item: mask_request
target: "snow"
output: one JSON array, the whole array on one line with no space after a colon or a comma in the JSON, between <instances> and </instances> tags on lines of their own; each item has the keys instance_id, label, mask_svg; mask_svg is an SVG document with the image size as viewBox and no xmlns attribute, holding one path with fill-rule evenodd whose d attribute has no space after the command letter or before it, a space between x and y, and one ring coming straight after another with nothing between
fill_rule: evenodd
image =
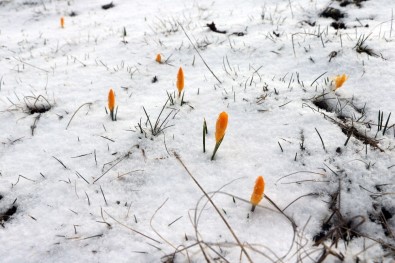
<instances>
[{"instance_id":1,"label":"snow","mask_svg":"<svg viewBox=\"0 0 395 263\"><path fill-rule=\"evenodd\" d=\"M395 207L394 197L395 163L395 130L393 115L389 120L386 133L377 129L379 111L383 113L383 127L390 113L395 113L394 64L394 31L391 18L394 6L391 1L363 1L360 8L353 3L341 8L338 1L233 1L115 1L113 8L103 10L104 1L36 1L0 0L0 197L0 254L2 262L167 262L206 262L205 255L210 261L249 262L234 236L238 238L252 262L317 262L325 251L333 252L324 258L325 262L336 262L344 256L344 261L394 261ZM327 220L331 229L348 229L352 240L322 240L315 246L314 238ZM214 161L210 160L215 143L215 123L221 111L228 112L229 121L225 136ZM249 199L258 175L264 176L266 196L252 214ZM346 29L337 30L329 25L335 20L318 15L328 6L344 11ZM179 66L183 68L185 77L185 105L175 96L173 106L167 99L176 94L176 77ZM105 109L110 88L115 91L118 120L113 122ZM152 136L144 108L154 126L165 102L165 107L159 119L165 129L156 136ZM355 52L357 40L367 37L365 44L378 56ZM333 92L333 78L344 73L349 77L342 87ZM209 196L234 233L226 225L190 175L188 170ZM202 132L204 118L207 122L206 153L203 153ZM210 31L206 25L212 22L226 35ZM8 218L3 215L14 205L18 210ZM355 127L355 132L345 146L349 132L345 127ZM358 133L379 146L365 145ZM155 59L158 52L166 62L158 64ZM317 107L324 100L329 111ZM62 15L65 19L65 28L59 27ZM32 108L48 111L31 113ZM330 60L333 50L337 55Z\"/></svg>"}]
</instances>

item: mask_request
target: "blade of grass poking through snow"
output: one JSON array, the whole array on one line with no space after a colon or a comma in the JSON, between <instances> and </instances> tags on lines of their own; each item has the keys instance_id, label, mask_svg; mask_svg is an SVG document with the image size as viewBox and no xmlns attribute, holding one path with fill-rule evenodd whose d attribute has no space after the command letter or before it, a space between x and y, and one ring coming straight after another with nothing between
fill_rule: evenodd
<instances>
[{"instance_id":1,"label":"blade of grass poking through snow","mask_svg":"<svg viewBox=\"0 0 395 263\"><path fill-rule=\"evenodd\" d=\"M172 95L170 94L166 91L166 92L168 96L168 98L170 102L171 107L173 104L174 106L174 101Z\"/></svg>"},{"instance_id":2,"label":"blade of grass poking through snow","mask_svg":"<svg viewBox=\"0 0 395 263\"><path fill-rule=\"evenodd\" d=\"M206 150L205 144L206 140L205 140L206 138L206 134L208 133L206 120L204 118L203 127L203 151L205 154Z\"/></svg>"},{"instance_id":3,"label":"blade of grass poking through snow","mask_svg":"<svg viewBox=\"0 0 395 263\"><path fill-rule=\"evenodd\" d=\"M384 128L382 135L383 133L383 137L384 136L388 126L389 121L391 116L391 112L390 112L385 125Z\"/></svg>"},{"instance_id":4,"label":"blade of grass poking through snow","mask_svg":"<svg viewBox=\"0 0 395 263\"><path fill-rule=\"evenodd\" d=\"M163 121L160 120L160 116L161 116L169 100L169 98L168 98L162 108L157 118L154 126L152 126L152 123L148 114L143 105L143 109L147 119L148 124L149 122L151 134L154 136L156 136L162 132L164 130L170 127L175 126L173 125L166 126L167 122L168 119L173 112L173 110L172 109Z\"/></svg>"},{"instance_id":5,"label":"blade of grass poking through snow","mask_svg":"<svg viewBox=\"0 0 395 263\"><path fill-rule=\"evenodd\" d=\"M316 131L322 143L322 145L325 152L326 150L326 149L322 138L320 134L317 129L316 127L315 129Z\"/></svg>"},{"instance_id":6,"label":"blade of grass poking through snow","mask_svg":"<svg viewBox=\"0 0 395 263\"><path fill-rule=\"evenodd\" d=\"M181 101L180 105L183 106L183 104L185 104L184 98L185 92L185 90L182 94Z\"/></svg>"},{"instance_id":7,"label":"blade of grass poking through snow","mask_svg":"<svg viewBox=\"0 0 395 263\"><path fill-rule=\"evenodd\" d=\"M310 85L311 86L320 78L328 72L325 72L323 73L316 78Z\"/></svg>"},{"instance_id":8,"label":"blade of grass poking through snow","mask_svg":"<svg viewBox=\"0 0 395 263\"><path fill-rule=\"evenodd\" d=\"M378 116L377 129L377 134L380 130L380 111L379 109Z\"/></svg>"},{"instance_id":9,"label":"blade of grass poking through snow","mask_svg":"<svg viewBox=\"0 0 395 263\"><path fill-rule=\"evenodd\" d=\"M195 178L188 169L180 157L175 151L174 153L175 157L183 167L191 178L203 193L209 201L214 208L225 224L241 249L242 251L246 256L249 262L253 262L243 245L238 238L231 227L218 208L207 193Z\"/></svg>"}]
</instances>

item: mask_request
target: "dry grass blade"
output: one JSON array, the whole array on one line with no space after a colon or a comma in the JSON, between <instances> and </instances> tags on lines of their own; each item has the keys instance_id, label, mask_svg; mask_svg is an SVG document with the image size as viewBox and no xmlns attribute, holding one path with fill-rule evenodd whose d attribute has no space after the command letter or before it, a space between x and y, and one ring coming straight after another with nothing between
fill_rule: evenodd
<instances>
[{"instance_id":1,"label":"dry grass blade","mask_svg":"<svg viewBox=\"0 0 395 263\"><path fill-rule=\"evenodd\" d=\"M191 40L190 38L181 24L178 22L179 25L188 39L191 44L199 56L202 60L205 65L211 73L216 79L221 85L222 83L219 79L214 73L203 58L198 50L194 44Z\"/></svg>"},{"instance_id":2,"label":"dry grass blade","mask_svg":"<svg viewBox=\"0 0 395 263\"><path fill-rule=\"evenodd\" d=\"M128 229L146 238L150 239L150 240L155 242L159 244L161 244L161 242L142 233L124 224L113 217L105 211L104 211L109 217L119 224Z\"/></svg>"},{"instance_id":3,"label":"dry grass blade","mask_svg":"<svg viewBox=\"0 0 395 263\"><path fill-rule=\"evenodd\" d=\"M155 216L158 212L165 204L168 200L170 198L166 198L166 199L155 211L150 220L150 225L152 230L166 243L176 250L177 250L177 247L175 246L167 240L153 227L152 222Z\"/></svg>"},{"instance_id":4,"label":"dry grass blade","mask_svg":"<svg viewBox=\"0 0 395 263\"><path fill-rule=\"evenodd\" d=\"M180 163L184 168L188 174L191 178L204 194L209 201L212 205L225 224L240 247L242 251L246 256L249 262L253 262L251 258L238 238L231 227L218 208L214 203L207 193L198 182L185 165L178 154L175 151L174 154L175 157Z\"/></svg>"},{"instance_id":5,"label":"dry grass blade","mask_svg":"<svg viewBox=\"0 0 395 263\"><path fill-rule=\"evenodd\" d=\"M70 119L66 127L66 131L67 130L72 120L76 114L83 106L88 105L89 105L89 106L93 104L94 103L89 102L87 103L85 103L80 106L74 113Z\"/></svg>"}]
</instances>

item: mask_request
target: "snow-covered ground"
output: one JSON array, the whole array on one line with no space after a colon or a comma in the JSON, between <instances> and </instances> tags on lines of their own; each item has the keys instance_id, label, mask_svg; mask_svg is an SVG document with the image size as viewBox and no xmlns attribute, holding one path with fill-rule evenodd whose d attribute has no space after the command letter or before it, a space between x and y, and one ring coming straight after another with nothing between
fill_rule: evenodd
<instances>
[{"instance_id":1,"label":"snow-covered ground","mask_svg":"<svg viewBox=\"0 0 395 263\"><path fill-rule=\"evenodd\" d=\"M395 86L395 29L393 23L393 0L347 1L287 0L245 1L114 1L110 8L101 8L110 2L87 0L2 0L0 7L0 262L338 262L391 262L395 257L395 114ZM215 142L215 128L218 115L222 110L230 115L226 134L214 160L210 161ZM255 181L260 174L265 178L265 197L253 213L249 202ZM112 121L106 109L110 87L116 93L117 121ZM177 95L176 78L179 67L183 68L185 77L184 104ZM343 74L349 76L343 86L334 91L334 77ZM203 153L203 120L207 121L206 153ZM160 129L153 135L149 121ZM155 61L158 52L162 57L162 64ZM213 22L218 32L207 27ZM64 29L60 25L60 17L64 17Z\"/></svg>"}]
</instances>

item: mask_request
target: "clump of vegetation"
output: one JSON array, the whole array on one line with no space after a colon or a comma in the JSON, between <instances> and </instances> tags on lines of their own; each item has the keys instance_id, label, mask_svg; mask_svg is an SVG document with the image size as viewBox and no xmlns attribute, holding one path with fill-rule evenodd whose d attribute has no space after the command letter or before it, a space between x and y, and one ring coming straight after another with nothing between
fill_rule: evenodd
<instances>
[{"instance_id":1,"label":"clump of vegetation","mask_svg":"<svg viewBox=\"0 0 395 263\"><path fill-rule=\"evenodd\" d=\"M370 33L368 36L361 35L358 40L354 48L359 53L365 53L370 56L375 57L379 57L379 56L374 50L370 48L365 44L366 40L370 37Z\"/></svg>"},{"instance_id":2,"label":"clump of vegetation","mask_svg":"<svg viewBox=\"0 0 395 263\"><path fill-rule=\"evenodd\" d=\"M342 12L338 9L331 7L327 7L321 12L320 16L326 18L331 18L337 21L345 17L344 13Z\"/></svg>"}]
</instances>

